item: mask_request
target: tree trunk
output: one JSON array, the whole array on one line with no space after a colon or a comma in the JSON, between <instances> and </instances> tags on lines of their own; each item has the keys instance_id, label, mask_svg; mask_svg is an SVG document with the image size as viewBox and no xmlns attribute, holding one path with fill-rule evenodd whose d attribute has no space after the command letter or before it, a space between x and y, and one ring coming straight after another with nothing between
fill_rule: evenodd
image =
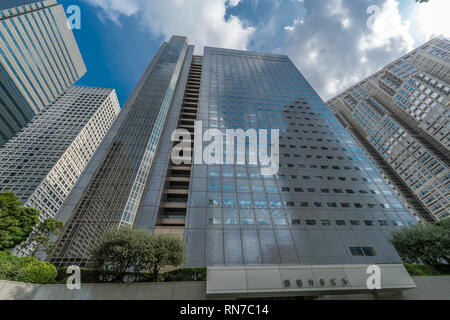
<instances>
[{"instance_id":1,"label":"tree trunk","mask_svg":"<svg viewBox=\"0 0 450 320\"><path fill-rule=\"evenodd\" d=\"M35 247L32 252L31 257L36 258L36 255L39 250L42 246L42 243L38 243Z\"/></svg>"},{"instance_id":2,"label":"tree trunk","mask_svg":"<svg viewBox=\"0 0 450 320\"><path fill-rule=\"evenodd\" d=\"M152 280L153 282L157 282L158 278L158 275L160 267L159 268L156 264L152 269Z\"/></svg>"}]
</instances>

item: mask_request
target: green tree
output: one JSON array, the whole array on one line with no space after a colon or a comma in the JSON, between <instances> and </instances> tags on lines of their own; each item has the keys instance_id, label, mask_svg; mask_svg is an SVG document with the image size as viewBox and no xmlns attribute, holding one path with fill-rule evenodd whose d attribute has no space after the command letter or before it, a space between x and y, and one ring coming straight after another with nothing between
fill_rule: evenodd
<instances>
[{"instance_id":1,"label":"green tree","mask_svg":"<svg viewBox=\"0 0 450 320\"><path fill-rule=\"evenodd\" d=\"M0 250L5 250L12 249L17 245L26 240L32 231L39 218L39 210L35 209L36 208L23 207L15 194L10 192L0 193Z\"/></svg>"},{"instance_id":2,"label":"green tree","mask_svg":"<svg viewBox=\"0 0 450 320\"><path fill-rule=\"evenodd\" d=\"M32 257L18 257L6 252L0 252L0 279L2 280L17 281L29 283L44 284L53 282L57 275L57 271L54 265L46 262L42 262Z\"/></svg>"},{"instance_id":3,"label":"green tree","mask_svg":"<svg viewBox=\"0 0 450 320\"><path fill-rule=\"evenodd\" d=\"M23 245L24 248L32 244L33 250L31 256L36 258L36 254L41 250L45 251L46 255L51 255L56 247L55 243L51 241L51 237L54 236L59 235L63 229L64 223L57 219L53 218L49 218L44 221L39 223L35 230L33 231L31 235Z\"/></svg>"},{"instance_id":4,"label":"green tree","mask_svg":"<svg viewBox=\"0 0 450 320\"><path fill-rule=\"evenodd\" d=\"M92 250L91 259L94 268L101 272L111 276L111 281L122 281L127 273L133 273L136 275L145 271L150 271L155 281L162 266L177 266L182 264L184 260L184 244L182 240L174 236L152 234L148 231L132 229L121 229L108 231L100 239L97 246Z\"/></svg>"},{"instance_id":5,"label":"green tree","mask_svg":"<svg viewBox=\"0 0 450 320\"><path fill-rule=\"evenodd\" d=\"M421 224L399 230L392 233L390 240L397 250L403 261L410 263L424 264L428 265L437 266L450 262L450 225L448 221L444 221L436 224Z\"/></svg>"},{"instance_id":6,"label":"green tree","mask_svg":"<svg viewBox=\"0 0 450 320\"><path fill-rule=\"evenodd\" d=\"M100 271L112 276L112 281L122 281L126 273L131 271L135 273L139 273L145 270L146 264L146 254L150 248L149 243L149 233L141 230L124 229L116 230L115 229L105 233L101 238L97 246L92 251L91 256L91 260L94 268Z\"/></svg>"},{"instance_id":7,"label":"green tree","mask_svg":"<svg viewBox=\"0 0 450 320\"><path fill-rule=\"evenodd\" d=\"M450 230L450 218L448 218L438 222L437 225L438 226L439 226L445 229Z\"/></svg>"},{"instance_id":8,"label":"green tree","mask_svg":"<svg viewBox=\"0 0 450 320\"><path fill-rule=\"evenodd\" d=\"M184 242L180 238L173 235L167 234L151 234L150 249L148 253L148 269L152 276L152 280L155 281L158 279L158 274L161 268L167 266L171 266L175 267L179 266L184 263L185 259L185 251Z\"/></svg>"}]
</instances>

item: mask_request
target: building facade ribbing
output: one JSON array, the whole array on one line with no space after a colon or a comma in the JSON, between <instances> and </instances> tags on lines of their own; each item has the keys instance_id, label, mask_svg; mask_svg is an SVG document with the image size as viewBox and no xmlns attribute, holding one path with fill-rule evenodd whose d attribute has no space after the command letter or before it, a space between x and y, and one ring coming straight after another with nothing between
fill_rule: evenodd
<instances>
[{"instance_id":1,"label":"building facade ribbing","mask_svg":"<svg viewBox=\"0 0 450 320\"><path fill-rule=\"evenodd\" d=\"M59 210L96 150L121 110L115 91L111 89L72 86L63 96L55 100L44 113L35 117L27 126L0 149L0 192L14 192L23 204L40 210L40 221L56 217ZM28 253L24 249L21 253Z\"/></svg>"},{"instance_id":2,"label":"building facade ribbing","mask_svg":"<svg viewBox=\"0 0 450 320\"><path fill-rule=\"evenodd\" d=\"M411 207L422 220L431 222L450 217L450 85L449 81L450 67L450 41L443 39L434 39L401 58L327 102L329 106L367 150L375 158L381 171L396 185L397 189L409 203Z\"/></svg>"},{"instance_id":3,"label":"building facade ribbing","mask_svg":"<svg viewBox=\"0 0 450 320\"><path fill-rule=\"evenodd\" d=\"M45 1L16 1L16 6L9 8L2 4L0 10L0 147L25 126L32 118L45 110L48 106L86 73L86 68L72 32L68 27L67 20L63 7L53 0Z\"/></svg>"}]
</instances>

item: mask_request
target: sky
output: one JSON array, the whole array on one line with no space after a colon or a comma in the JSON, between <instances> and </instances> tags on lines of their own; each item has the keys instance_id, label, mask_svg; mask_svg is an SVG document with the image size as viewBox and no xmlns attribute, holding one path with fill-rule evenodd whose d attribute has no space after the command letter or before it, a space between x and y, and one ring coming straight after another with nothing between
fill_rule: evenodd
<instances>
[{"instance_id":1,"label":"sky","mask_svg":"<svg viewBox=\"0 0 450 320\"><path fill-rule=\"evenodd\" d=\"M450 37L450 0L433 0L420 4L412 0L57 0L66 8L71 5L78 5L81 10L81 29L73 31L89 72L76 85L116 88L121 105L123 105L163 41L167 41L173 34L187 36L196 47L196 54L202 54L204 46L214 46L226 48L285 54L290 58L321 97L325 101L434 37Z\"/></svg>"}]
</instances>

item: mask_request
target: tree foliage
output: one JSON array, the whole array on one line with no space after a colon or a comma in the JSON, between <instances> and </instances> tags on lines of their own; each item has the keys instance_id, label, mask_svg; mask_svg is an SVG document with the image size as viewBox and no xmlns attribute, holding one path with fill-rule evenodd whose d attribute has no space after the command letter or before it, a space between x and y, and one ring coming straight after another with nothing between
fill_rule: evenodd
<instances>
[{"instance_id":1,"label":"tree foliage","mask_svg":"<svg viewBox=\"0 0 450 320\"><path fill-rule=\"evenodd\" d=\"M121 229L106 232L100 240L97 246L92 250L91 259L94 268L108 275L113 275L109 281L122 281L125 275L131 273L138 274L147 271L151 272L153 279L157 279L159 270L165 266L180 266L184 261L184 244L182 240L174 236L153 234L147 231L132 229Z\"/></svg>"},{"instance_id":2,"label":"tree foliage","mask_svg":"<svg viewBox=\"0 0 450 320\"><path fill-rule=\"evenodd\" d=\"M184 262L185 258L185 253L184 242L178 237L168 234L152 234L150 241L150 250L147 257L148 259L148 269L152 276L154 281L158 278L158 274L161 268L165 266L173 266L175 267L180 265Z\"/></svg>"},{"instance_id":3,"label":"tree foliage","mask_svg":"<svg viewBox=\"0 0 450 320\"><path fill-rule=\"evenodd\" d=\"M32 257L25 257L21 258L5 252L0 252L0 279L5 280L39 284L43 284L52 283L55 279L57 275L57 269L51 264L46 262L42 262Z\"/></svg>"},{"instance_id":4,"label":"tree foliage","mask_svg":"<svg viewBox=\"0 0 450 320\"><path fill-rule=\"evenodd\" d=\"M390 240L397 250L404 262L411 263L423 264L436 266L450 263L450 220L448 219L436 224L421 224L399 230L392 233Z\"/></svg>"},{"instance_id":5,"label":"tree foliage","mask_svg":"<svg viewBox=\"0 0 450 320\"><path fill-rule=\"evenodd\" d=\"M450 218L446 218L448 219L445 219L437 223L436 225L444 229L450 230Z\"/></svg>"},{"instance_id":6,"label":"tree foliage","mask_svg":"<svg viewBox=\"0 0 450 320\"><path fill-rule=\"evenodd\" d=\"M53 218L49 218L44 221L39 223L36 228L31 235L23 245L23 247L27 247L28 245L32 245L33 249L31 256L36 258L36 254L41 250L45 251L47 255L51 255L55 248L56 244L50 240L52 236L60 234L64 227L64 223L57 219Z\"/></svg>"},{"instance_id":7,"label":"tree foliage","mask_svg":"<svg viewBox=\"0 0 450 320\"><path fill-rule=\"evenodd\" d=\"M162 273L159 275L160 281L167 282L171 282L194 281L207 281L207 268L181 268L183 269L178 269Z\"/></svg>"},{"instance_id":8,"label":"tree foliage","mask_svg":"<svg viewBox=\"0 0 450 320\"><path fill-rule=\"evenodd\" d=\"M17 245L24 241L30 234L33 228L38 221L39 214L39 210L32 208L22 206L17 196L13 193L8 192L0 194L0 250L5 250L12 249Z\"/></svg>"}]
</instances>

